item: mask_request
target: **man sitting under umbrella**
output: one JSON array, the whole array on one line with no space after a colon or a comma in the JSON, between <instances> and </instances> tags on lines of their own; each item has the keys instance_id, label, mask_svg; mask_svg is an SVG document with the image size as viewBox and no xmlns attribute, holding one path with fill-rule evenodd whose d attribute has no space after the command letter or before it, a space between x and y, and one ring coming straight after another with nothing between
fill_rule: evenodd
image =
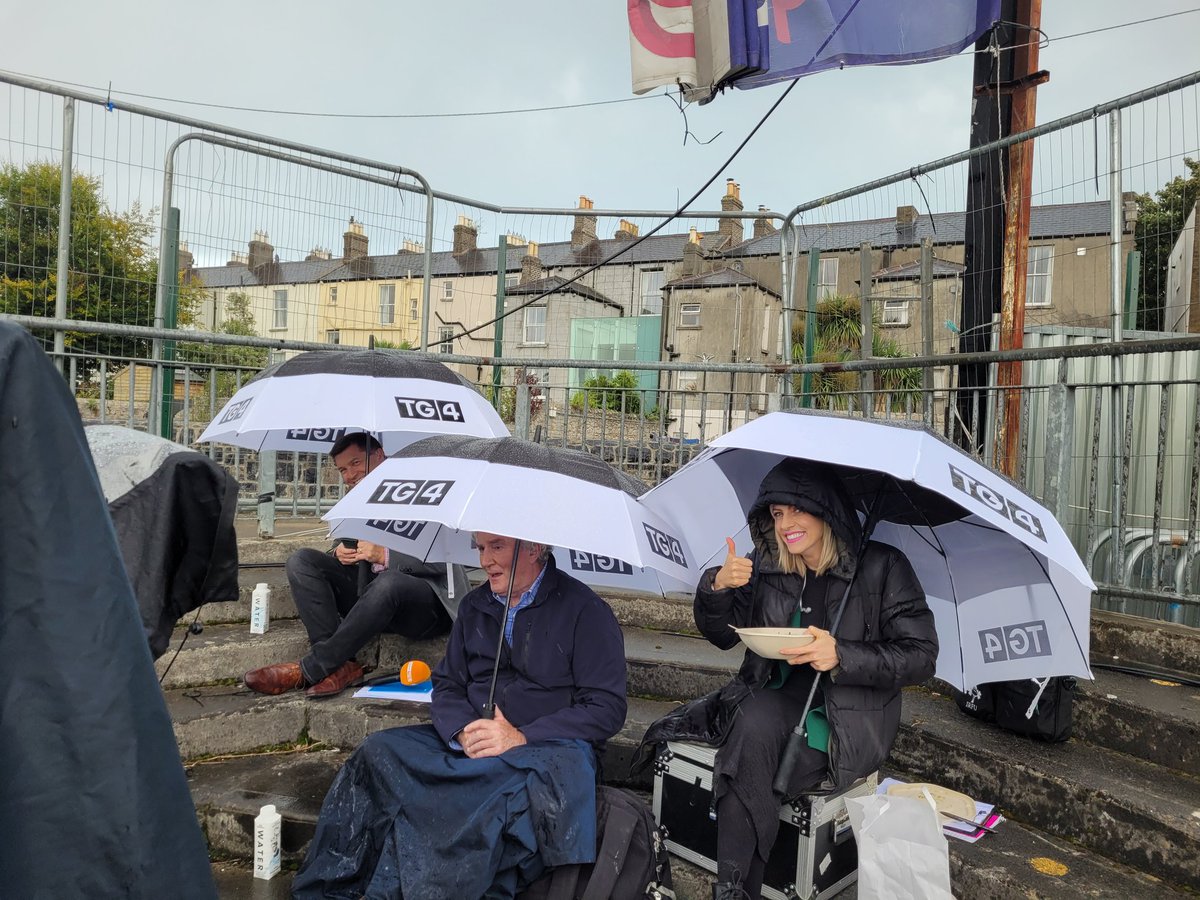
<instances>
[{"instance_id":1,"label":"man sitting under umbrella","mask_svg":"<svg viewBox=\"0 0 1200 900\"><path fill-rule=\"evenodd\" d=\"M596 850L595 788L599 751L624 723L626 711L625 659L622 634L610 607L588 587L557 569L547 547L493 534L476 533L481 564L489 580L464 597L443 658L433 673L432 724L391 729L368 736L337 776L326 797L308 854L293 883L293 896L302 900L327 896L512 897L549 867L592 861ZM488 715L494 679L494 718Z\"/></svg>"},{"instance_id":2,"label":"man sitting under umbrella","mask_svg":"<svg viewBox=\"0 0 1200 900\"><path fill-rule=\"evenodd\" d=\"M285 567L298 613L306 628L311 647L309 654L299 661L276 664L249 671L244 676L245 685L262 694L277 694L306 686L309 697L332 697L363 678L364 670L354 657L370 640L385 631L420 640L442 635L450 629L457 599L467 592L467 580L460 566L452 567L454 590L448 589L446 565L430 565L404 554L363 540L352 546L340 542L328 553L308 547L291 554ZM331 449L330 456L347 488L352 488L386 458L379 443L367 433L347 433Z\"/></svg>"}]
</instances>

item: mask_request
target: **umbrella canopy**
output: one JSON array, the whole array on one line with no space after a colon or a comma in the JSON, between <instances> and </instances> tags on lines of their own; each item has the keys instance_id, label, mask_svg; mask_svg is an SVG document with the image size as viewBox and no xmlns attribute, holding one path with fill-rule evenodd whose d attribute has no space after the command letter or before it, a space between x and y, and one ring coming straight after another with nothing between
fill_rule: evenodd
<instances>
[{"instance_id":1,"label":"umbrella canopy","mask_svg":"<svg viewBox=\"0 0 1200 900\"><path fill-rule=\"evenodd\" d=\"M375 435L389 455L412 441L437 433L499 437L509 433L501 418L469 381L439 362L404 351L368 350L360 351L308 351L266 369L235 393L201 435L199 441L216 441L257 450L264 449L326 452L347 432L364 431Z\"/></svg>"},{"instance_id":2,"label":"umbrella canopy","mask_svg":"<svg viewBox=\"0 0 1200 900\"><path fill-rule=\"evenodd\" d=\"M684 540L701 557L699 568L719 564L726 553L725 537L734 536L743 552L751 547L745 519L764 475L787 456L834 464L862 513L878 500L879 520L872 537L904 550L921 581L936 622L941 646L936 675L960 689L987 682L1056 675L1091 677L1088 654L1091 595L1096 586L1054 515L1011 481L978 462L924 427L797 410L767 414L718 438L696 458L642 498L642 504L681 525Z\"/></svg>"},{"instance_id":3,"label":"umbrella canopy","mask_svg":"<svg viewBox=\"0 0 1200 900\"><path fill-rule=\"evenodd\" d=\"M478 560L471 552L470 532L484 531L561 548L566 570L587 583L673 591L693 588L698 571L676 525L640 505L635 498L645 488L640 482L585 452L545 446L513 438L468 438L446 435L426 438L403 449L368 475L323 517L335 524L333 534L367 539L424 559Z\"/></svg>"}]
</instances>

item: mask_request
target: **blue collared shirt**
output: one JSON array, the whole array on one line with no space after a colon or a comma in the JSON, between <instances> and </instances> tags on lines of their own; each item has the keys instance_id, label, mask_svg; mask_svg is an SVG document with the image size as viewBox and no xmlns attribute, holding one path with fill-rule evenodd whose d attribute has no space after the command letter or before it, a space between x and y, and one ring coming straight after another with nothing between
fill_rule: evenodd
<instances>
[{"instance_id":1,"label":"blue collared shirt","mask_svg":"<svg viewBox=\"0 0 1200 900\"><path fill-rule=\"evenodd\" d=\"M527 607L533 602L548 567L544 566L537 577L528 589L521 594L518 602L507 615L505 627L505 639L508 646L512 648L513 631L516 614L523 609ZM492 595L495 600L507 608L507 596L492 591Z\"/></svg>"}]
</instances>

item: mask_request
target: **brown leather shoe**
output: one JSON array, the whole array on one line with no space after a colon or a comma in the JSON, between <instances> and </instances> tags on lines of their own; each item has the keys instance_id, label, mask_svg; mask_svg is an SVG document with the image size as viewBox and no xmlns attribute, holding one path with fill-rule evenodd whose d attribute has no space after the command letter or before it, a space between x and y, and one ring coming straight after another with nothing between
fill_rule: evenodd
<instances>
[{"instance_id":1,"label":"brown leather shoe","mask_svg":"<svg viewBox=\"0 0 1200 900\"><path fill-rule=\"evenodd\" d=\"M341 693L348 687L362 682L364 674L364 668L354 660L349 660L325 678L306 690L306 695L311 698L322 698L334 696Z\"/></svg>"},{"instance_id":2,"label":"brown leather shoe","mask_svg":"<svg viewBox=\"0 0 1200 900\"><path fill-rule=\"evenodd\" d=\"M264 694L275 695L304 687L305 681L299 662L289 662L267 666L249 671L243 677L245 685L253 691Z\"/></svg>"}]
</instances>

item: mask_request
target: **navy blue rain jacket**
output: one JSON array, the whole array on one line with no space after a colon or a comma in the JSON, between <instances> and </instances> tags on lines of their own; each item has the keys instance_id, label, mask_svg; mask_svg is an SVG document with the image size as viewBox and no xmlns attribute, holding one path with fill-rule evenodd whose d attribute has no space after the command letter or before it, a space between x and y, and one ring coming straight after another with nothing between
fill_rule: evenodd
<instances>
[{"instance_id":1,"label":"navy blue rain jacket","mask_svg":"<svg viewBox=\"0 0 1200 900\"><path fill-rule=\"evenodd\" d=\"M494 700L508 721L520 729L530 742L554 739L584 739L600 750L605 740L619 731L626 717L626 667L622 632L610 607L585 584L558 570L552 557L533 603L515 615L512 649L504 644ZM433 671L432 721L443 740L449 742L464 726L481 717L486 701L504 610L486 583L464 596L443 659Z\"/></svg>"}]
</instances>

